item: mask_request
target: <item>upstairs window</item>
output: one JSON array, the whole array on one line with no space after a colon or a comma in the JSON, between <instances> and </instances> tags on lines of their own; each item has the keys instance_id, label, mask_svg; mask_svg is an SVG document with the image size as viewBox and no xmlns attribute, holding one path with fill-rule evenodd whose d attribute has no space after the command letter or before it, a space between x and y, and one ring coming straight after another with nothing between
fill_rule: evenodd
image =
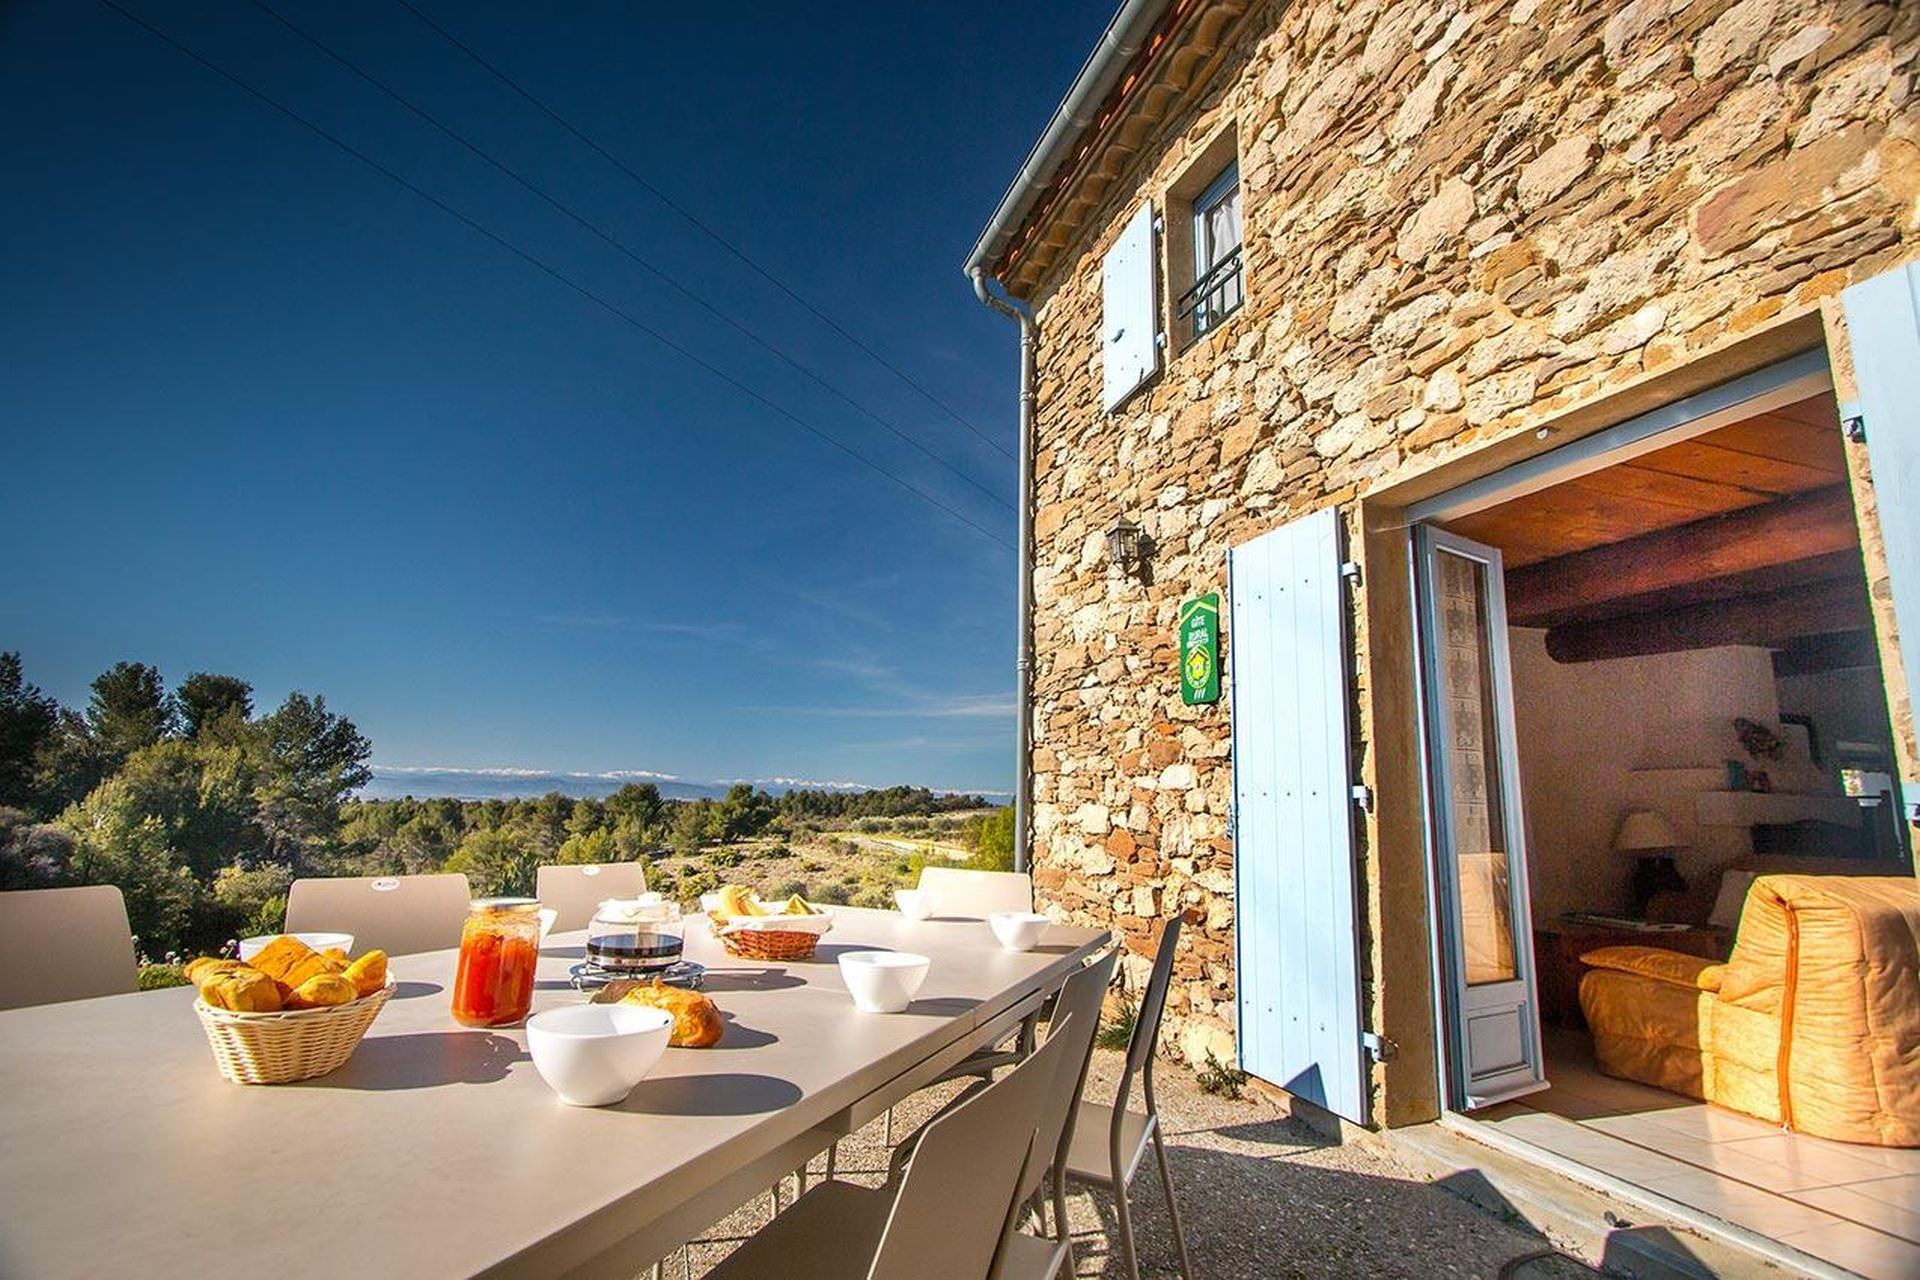
<instances>
[{"instance_id":1,"label":"upstairs window","mask_svg":"<svg viewBox=\"0 0 1920 1280\"><path fill-rule=\"evenodd\" d=\"M1194 198L1192 205L1193 285L1180 299L1177 313L1185 325L1189 342L1201 338L1242 305L1244 298L1242 263L1242 224L1238 162L1231 163Z\"/></svg>"}]
</instances>

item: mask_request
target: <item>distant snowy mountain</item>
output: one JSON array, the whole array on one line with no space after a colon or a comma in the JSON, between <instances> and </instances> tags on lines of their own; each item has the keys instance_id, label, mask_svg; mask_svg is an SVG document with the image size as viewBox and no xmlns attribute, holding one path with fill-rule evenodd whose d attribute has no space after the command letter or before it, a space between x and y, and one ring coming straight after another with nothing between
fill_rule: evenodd
<instances>
[{"instance_id":1,"label":"distant snowy mountain","mask_svg":"<svg viewBox=\"0 0 1920 1280\"><path fill-rule=\"evenodd\" d=\"M652 783L668 799L720 798L735 782L746 781L775 795L797 790L856 792L878 789L865 784L841 781L821 781L787 777L699 781L651 771L553 772L508 767L490 768L458 768L435 766L374 766L372 780L357 794L366 799L449 797L466 800L531 798L555 792L578 798L604 798L629 783ZM969 790L965 792L1003 800L1007 793ZM952 789L932 788L943 793Z\"/></svg>"}]
</instances>

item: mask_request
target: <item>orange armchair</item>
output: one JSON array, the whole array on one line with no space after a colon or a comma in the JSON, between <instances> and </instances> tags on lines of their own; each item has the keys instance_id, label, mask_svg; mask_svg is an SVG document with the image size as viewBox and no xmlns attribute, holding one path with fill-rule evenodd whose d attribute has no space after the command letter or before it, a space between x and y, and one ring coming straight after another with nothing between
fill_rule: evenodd
<instances>
[{"instance_id":1,"label":"orange armchair","mask_svg":"<svg viewBox=\"0 0 1920 1280\"><path fill-rule=\"evenodd\" d=\"M1581 981L1580 996L1602 1071L1699 1098L1800 1131L1838 1140L1889 1146L1920 1146L1920 882L1909 876L1778 876L1757 878L1748 894L1732 954L1724 966L1653 947L1602 947L1581 957L1592 969Z\"/></svg>"}]
</instances>

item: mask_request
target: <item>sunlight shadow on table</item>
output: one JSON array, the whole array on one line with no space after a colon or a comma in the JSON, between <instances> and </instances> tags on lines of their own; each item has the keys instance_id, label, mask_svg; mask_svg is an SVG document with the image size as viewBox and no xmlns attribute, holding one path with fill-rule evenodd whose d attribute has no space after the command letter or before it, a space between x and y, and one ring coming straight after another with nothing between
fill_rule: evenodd
<instances>
[{"instance_id":1,"label":"sunlight shadow on table","mask_svg":"<svg viewBox=\"0 0 1920 1280\"><path fill-rule=\"evenodd\" d=\"M764 991L790 989L805 985L805 979L776 968L749 969L739 968L709 968L702 978L701 989L708 992L751 991Z\"/></svg>"},{"instance_id":2,"label":"sunlight shadow on table","mask_svg":"<svg viewBox=\"0 0 1920 1280\"><path fill-rule=\"evenodd\" d=\"M347 1064L329 1075L301 1083L305 1087L385 1091L427 1088L456 1083L484 1083L504 1079L513 1063L528 1059L525 1050L510 1038L483 1031L464 1031L371 1036L362 1041Z\"/></svg>"},{"instance_id":3,"label":"sunlight shadow on table","mask_svg":"<svg viewBox=\"0 0 1920 1280\"><path fill-rule=\"evenodd\" d=\"M438 983L406 980L397 982L391 1000L402 1000L418 998L442 992L445 988Z\"/></svg>"},{"instance_id":4,"label":"sunlight shadow on table","mask_svg":"<svg viewBox=\"0 0 1920 1280\"><path fill-rule=\"evenodd\" d=\"M801 1090L788 1080L756 1073L729 1072L686 1076L654 1077L641 1081L618 1110L657 1114L717 1116L766 1114L793 1105L803 1097Z\"/></svg>"}]
</instances>

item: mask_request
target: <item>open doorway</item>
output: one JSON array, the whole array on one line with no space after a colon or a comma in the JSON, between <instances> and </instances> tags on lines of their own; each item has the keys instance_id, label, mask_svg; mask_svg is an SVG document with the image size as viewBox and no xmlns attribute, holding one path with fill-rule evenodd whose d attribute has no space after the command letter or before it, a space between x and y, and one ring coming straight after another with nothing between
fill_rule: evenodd
<instances>
[{"instance_id":1,"label":"open doorway","mask_svg":"<svg viewBox=\"0 0 1920 1280\"><path fill-rule=\"evenodd\" d=\"M1890 725L1836 402L1822 372L1803 361L1737 402L1673 408L1636 438L1614 439L1429 502L1415 531L1443 1054L1449 1103L1514 1139L1864 1273L1912 1274L1920 1254L1920 1150L1826 1141L1708 1101L1706 1052L1688 1032L1701 992L1620 980L1611 1022L1589 1027L1580 993L1588 957L1603 948L1654 948L1693 975L1729 959L1752 880L1762 874L1911 875Z\"/></svg>"}]
</instances>

